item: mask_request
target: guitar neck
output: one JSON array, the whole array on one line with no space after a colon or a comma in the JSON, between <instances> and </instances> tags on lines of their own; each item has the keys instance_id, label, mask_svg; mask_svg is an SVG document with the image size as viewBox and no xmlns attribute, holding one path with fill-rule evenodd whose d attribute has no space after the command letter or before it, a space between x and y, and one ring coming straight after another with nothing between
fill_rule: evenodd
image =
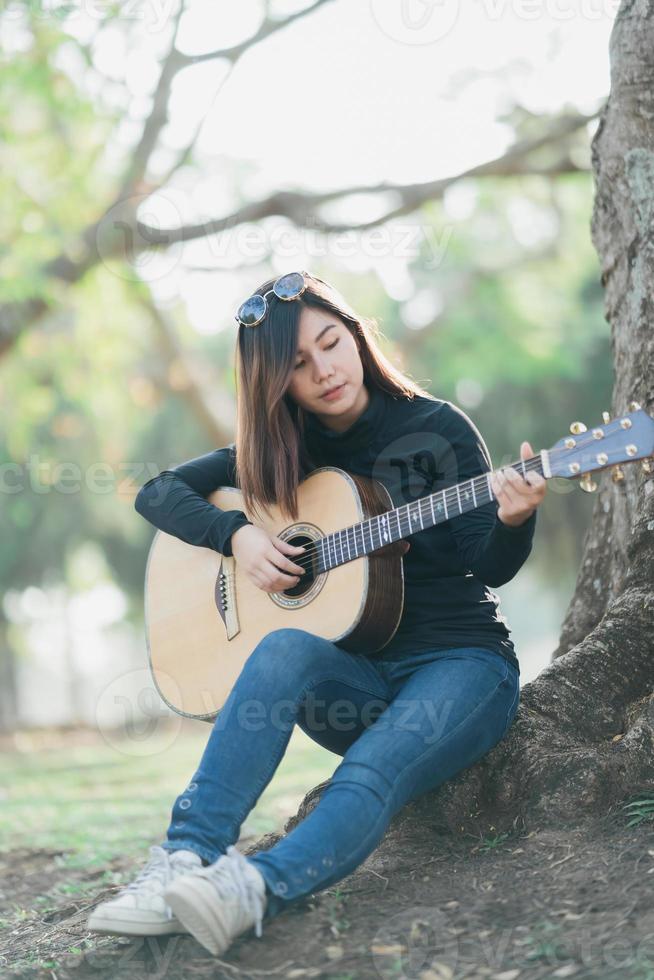
<instances>
[{"instance_id":1,"label":"guitar neck","mask_svg":"<svg viewBox=\"0 0 654 980\"><path fill-rule=\"evenodd\" d=\"M315 542L318 557L317 572L326 571L373 552L385 546L489 503L495 497L491 484L491 470L438 492L423 497L410 504L404 505L327 535ZM547 451L543 450L534 457L507 464L525 478L527 472L534 471L547 478L551 475Z\"/></svg>"}]
</instances>

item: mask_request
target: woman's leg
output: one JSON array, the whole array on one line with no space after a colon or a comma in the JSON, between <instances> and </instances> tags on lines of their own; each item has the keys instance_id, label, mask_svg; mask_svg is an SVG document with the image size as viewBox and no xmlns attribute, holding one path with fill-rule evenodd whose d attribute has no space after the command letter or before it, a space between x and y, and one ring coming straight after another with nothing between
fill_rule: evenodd
<instances>
[{"instance_id":1,"label":"woman's leg","mask_svg":"<svg viewBox=\"0 0 654 980\"><path fill-rule=\"evenodd\" d=\"M341 680L330 678L317 684L308 692L300 703L296 723L311 739L321 746L336 754L343 756L360 735L375 721L388 706L392 697L390 690L386 692L386 697L374 697L369 692L356 689Z\"/></svg>"},{"instance_id":2,"label":"woman's leg","mask_svg":"<svg viewBox=\"0 0 654 980\"><path fill-rule=\"evenodd\" d=\"M265 878L269 894L265 917L275 916L293 900L325 888L351 873L378 845L393 815L408 801L435 788L486 754L507 732L517 709L519 694L519 672L500 654L477 648L465 648L433 654L437 659L418 667L400 687L386 711L349 747L315 808L289 834L270 849L248 857ZM394 669L398 675L407 668L400 663L381 665L392 683Z\"/></svg>"},{"instance_id":3,"label":"woman's leg","mask_svg":"<svg viewBox=\"0 0 654 980\"><path fill-rule=\"evenodd\" d=\"M371 660L342 650L329 641L302 630L283 629L271 632L261 640L245 663L225 704L216 718L198 768L188 785L174 803L166 840L161 846L166 850L188 849L212 863L238 840L242 823L268 784L285 752L296 720L301 712L303 723L316 733L323 730L319 711L314 722L311 713L311 692L325 681L337 685L338 694L354 705L354 716L335 732L336 739L354 741L366 724L370 724L391 700L391 689Z\"/></svg>"}]
</instances>

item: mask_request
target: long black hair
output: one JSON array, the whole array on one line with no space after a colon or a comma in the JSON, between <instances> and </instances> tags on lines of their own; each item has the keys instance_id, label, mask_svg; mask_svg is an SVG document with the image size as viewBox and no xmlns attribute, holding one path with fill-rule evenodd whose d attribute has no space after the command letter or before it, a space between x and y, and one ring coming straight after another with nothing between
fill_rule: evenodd
<instances>
[{"instance_id":1,"label":"long black hair","mask_svg":"<svg viewBox=\"0 0 654 980\"><path fill-rule=\"evenodd\" d=\"M239 324L236 348L237 429L236 436L236 456L238 480L247 509L254 514L258 505L276 504L295 521L298 517L297 487L311 467L304 443L305 412L286 392L292 378L297 354L300 315L304 307L320 308L339 318L355 338L363 369L364 383L368 389L375 387L395 396L411 400L417 395L433 398L430 394L391 363L378 345L379 329L375 319L359 317L337 290L316 276L304 272L306 288L298 300L282 301L273 295L268 297L268 313L257 327L245 327ZM272 288L275 279L270 279L259 286L254 292L263 295Z\"/></svg>"}]
</instances>

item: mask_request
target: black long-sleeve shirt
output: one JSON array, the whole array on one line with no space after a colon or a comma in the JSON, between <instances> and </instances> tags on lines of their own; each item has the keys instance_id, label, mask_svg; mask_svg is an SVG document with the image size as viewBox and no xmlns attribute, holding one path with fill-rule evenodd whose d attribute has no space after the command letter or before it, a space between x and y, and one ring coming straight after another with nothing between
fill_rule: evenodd
<instances>
[{"instance_id":1,"label":"black long-sleeve shirt","mask_svg":"<svg viewBox=\"0 0 654 980\"><path fill-rule=\"evenodd\" d=\"M498 502L494 499L477 508L405 537L412 546L403 557L405 589L403 615L393 639L374 657L396 661L413 652L475 646L496 650L519 667L506 618L499 613L500 598L490 590L512 580L531 552L537 511L521 527L508 527L497 518ZM493 469L483 437L465 413L447 400L417 396L412 400L394 397L371 386L369 406L344 433L325 427L314 414L308 414L304 444L315 467L330 465L380 481L387 489L396 508ZM211 548L224 555L231 555L231 534L249 521L241 510L221 511L205 499L220 486L237 486L234 443L164 471L144 484L136 496L135 509L156 527L191 544Z\"/></svg>"}]
</instances>

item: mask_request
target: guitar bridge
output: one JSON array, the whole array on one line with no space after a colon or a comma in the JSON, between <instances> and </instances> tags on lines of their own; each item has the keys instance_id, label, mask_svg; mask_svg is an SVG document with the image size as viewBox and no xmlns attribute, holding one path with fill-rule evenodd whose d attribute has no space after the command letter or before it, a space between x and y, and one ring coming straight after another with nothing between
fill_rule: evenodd
<instances>
[{"instance_id":1,"label":"guitar bridge","mask_svg":"<svg viewBox=\"0 0 654 980\"><path fill-rule=\"evenodd\" d=\"M215 603L224 625L227 637L231 641L240 631L236 600L235 575L235 558L223 555L215 589Z\"/></svg>"}]
</instances>

